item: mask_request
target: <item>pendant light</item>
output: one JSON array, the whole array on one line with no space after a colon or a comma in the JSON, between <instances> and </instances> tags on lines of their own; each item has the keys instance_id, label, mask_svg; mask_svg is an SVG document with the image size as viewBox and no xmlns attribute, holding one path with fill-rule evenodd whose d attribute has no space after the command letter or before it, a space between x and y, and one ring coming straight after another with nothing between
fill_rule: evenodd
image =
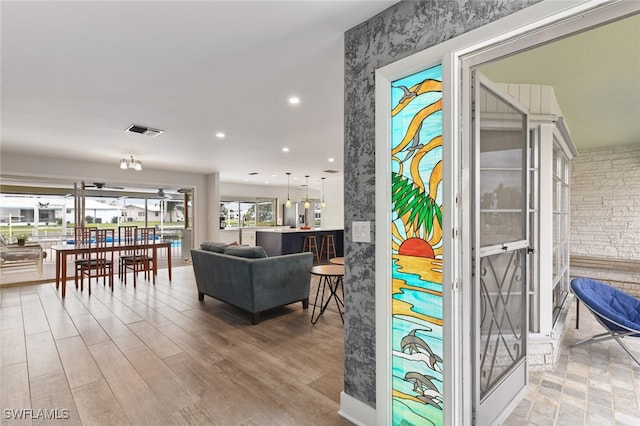
<instances>
[{"instance_id":1,"label":"pendant light","mask_svg":"<svg viewBox=\"0 0 640 426\"><path fill-rule=\"evenodd\" d=\"M290 208L291 207L290 192L290 177L291 173L289 172L286 173L287 177L287 188L288 192L287 199L285 204L286 208Z\"/></svg>"},{"instance_id":2,"label":"pendant light","mask_svg":"<svg viewBox=\"0 0 640 426\"><path fill-rule=\"evenodd\" d=\"M305 175L306 181L306 201L304 205L305 209L309 209L310 207L310 205L308 195L308 181L309 175Z\"/></svg>"},{"instance_id":3,"label":"pendant light","mask_svg":"<svg viewBox=\"0 0 640 426\"><path fill-rule=\"evenodd\" d=\"M322 182L322 197L321 208L325 208L326 206L324 192L324 182L326 178L324 177L321 178Z\"/></svg>"}]
</instances>

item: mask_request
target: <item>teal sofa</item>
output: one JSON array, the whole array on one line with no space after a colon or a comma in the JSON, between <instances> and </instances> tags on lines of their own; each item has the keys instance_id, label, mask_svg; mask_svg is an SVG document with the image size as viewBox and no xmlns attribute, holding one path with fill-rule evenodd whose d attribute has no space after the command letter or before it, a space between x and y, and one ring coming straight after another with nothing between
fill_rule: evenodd
<instances>
[{"instance_id":1,"label":"teal sofa","mask_svg":"<svg viewBox=\"0 0 640 426\"><path fill-rule=\"evenodd\" d=\"M266 257L266 253L262 247L247 247L208 242L202 244L200 249L191 249L191 255L198 291L199 300L203 300L206 295L238 307L251 313L252 324L258 324L260 320L260 313L270 309L300 301L304 309L308 308L310 285L310 270L313 264L313 255L309 252L270 257Z\"/></svg>"}]
</instances>

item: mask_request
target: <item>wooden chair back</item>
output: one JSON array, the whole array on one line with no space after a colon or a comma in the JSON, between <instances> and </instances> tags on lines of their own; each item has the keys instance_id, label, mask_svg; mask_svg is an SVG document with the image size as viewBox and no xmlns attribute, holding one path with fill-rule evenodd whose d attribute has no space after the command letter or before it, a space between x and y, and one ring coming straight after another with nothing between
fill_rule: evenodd
<instances>
[{"instance_id":1,"label":"wooden chair back","mask_svg":"<svg viewBox=\"0 0 640 426\"><path fill-rule=\"evenodd\" d=\"M74 245L81 246L92 245L92 237L93 239L92 231L94 231L98 228L92 227L74 227Z\"/></svg>"},{"instance_id":2,"label":"wooden chair back","mask_svg":"<svg viewBox=\"0 0 640 426\"><path fill-rule=\"evenodd\" d=\"M81 292L84 285L84 276L86 275L88 279L88 284L89 294L91 294L91 278L96 278L103 277L103 281L106 285L106 278L109 277L109 284L113 291L113 286L114 266L113 268L115 233L114 229L102 229L92 228L90 231L90 243L87 260L78 264L80 275Z\"/></svg>"},{"instance_id":3,"label":"wooden chair back","mask_svg":"<svg viewBox=\"0 0 640 426\"><path fill-rule=\"evenodd\" d=\"M135 225L119 226L118 229L118 241L119 245L123 245L130 246L136 244L136 229L139 227ZM134 248L123 250L120 251L120 256L130 256L134 255Z\"/></svg>"}]
</instances>

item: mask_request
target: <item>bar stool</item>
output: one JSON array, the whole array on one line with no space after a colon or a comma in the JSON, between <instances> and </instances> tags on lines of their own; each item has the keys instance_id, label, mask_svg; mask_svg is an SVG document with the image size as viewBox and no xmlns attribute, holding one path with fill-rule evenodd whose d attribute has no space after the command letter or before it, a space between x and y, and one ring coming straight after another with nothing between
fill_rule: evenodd
<instances>
[{"instance_id":1,"label":"bar stool","mask_svg":"<svg viewBox=\"0 0 640 426\"><path fill-rule=\"evenodd\" d=\"M307 252L312 252L315 256L317 260L317 263L320 263L320 254L318 250L316 239L315 235L308 235L304 237L302 251L304 252L309 251Z\"/></svg>"},{"instance_id":2,"label":"bar stool","mask_svg":"<svg viewBox=\"0 0 640 426\"><path fill-rule=\"evenodd\" d=\"M333 257L337 257L335 245L335 240L333 234L324 234L322 237L321 247L320 254L320 258L324 257L328 260Z\"/></svg>"}]
</instances>

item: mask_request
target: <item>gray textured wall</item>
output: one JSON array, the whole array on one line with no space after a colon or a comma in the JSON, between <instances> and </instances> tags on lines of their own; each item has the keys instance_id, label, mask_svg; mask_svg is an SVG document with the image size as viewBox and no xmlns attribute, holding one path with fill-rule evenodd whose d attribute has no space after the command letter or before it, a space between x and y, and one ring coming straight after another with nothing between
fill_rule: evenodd
<instances>
[{"instance_id":1,"label":"gray textured wall","mask_svg":"<svg viewBox=\"0 0 640 426\"><path fill-rule=\"evenodd\" d=\"M373 229L375 221L375 182L374 73L376 69L498 19L535 3L540 0L428 0L424 1L402 1L369 20L346 32L345 37L345 209L345 254L347 259L345 279L346 316L345 321L345 393L375 407L375 248L373 244L351 242L351 223L355 220L371 221Z\"/></svg>"}]
</instances>

